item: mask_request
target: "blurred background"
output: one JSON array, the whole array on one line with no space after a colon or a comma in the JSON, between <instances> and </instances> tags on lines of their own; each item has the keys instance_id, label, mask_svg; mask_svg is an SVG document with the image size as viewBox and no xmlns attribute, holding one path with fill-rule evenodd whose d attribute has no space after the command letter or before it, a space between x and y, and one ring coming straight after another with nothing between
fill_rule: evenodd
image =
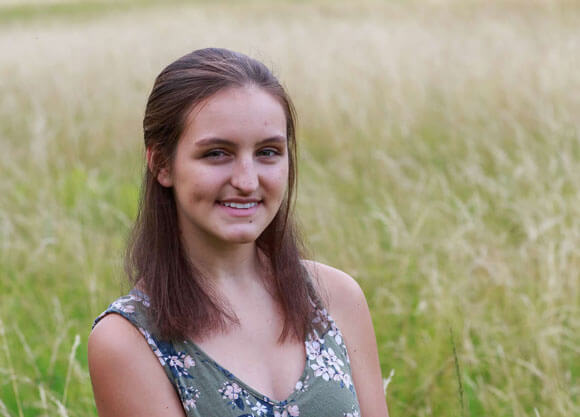
<instances>
[{"instance_id":1,"label":"blurred background","mask_svg":"<svg viewBox=\"0 0 580 417\"><path fill-rule=\"evenodd\" d=\"M143 166L142 115L155 76L168 63L194 49L215 45L238 50L264 61L284 81L298 108L300 158L297 212L313 258L333 265L356 277L366 294L375 324L383 376L389 379L387 395L391 416L579 416L580 410L580 3L574 1L449 1L148 1L144 0L42 1L0 1L0 416L96 416L87 368L86 343L93 319L127 289L121 265L127 232L134 220Z\"/></svg>"}]
</instances>

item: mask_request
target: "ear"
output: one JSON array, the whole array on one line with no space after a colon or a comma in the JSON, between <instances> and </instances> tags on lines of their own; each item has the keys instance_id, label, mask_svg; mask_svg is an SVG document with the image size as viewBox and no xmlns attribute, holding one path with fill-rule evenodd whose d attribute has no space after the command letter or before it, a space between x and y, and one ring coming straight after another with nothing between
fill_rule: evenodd
<instances>
[{"instance_id":1,"label":"ear","mask_svg":"<svg viewBox=\"0 0 580 417\"><path fill-rule=\"evenodd\" d=\"M173 187L173 182L171 173L165 162L160 169L156 169L157 161L155 161L157 156L155 151L149 146L146 151L146 155L147 165L150 172L155 175L157 180L162 186L167 187Z\"/></svg>"}]
</instances>

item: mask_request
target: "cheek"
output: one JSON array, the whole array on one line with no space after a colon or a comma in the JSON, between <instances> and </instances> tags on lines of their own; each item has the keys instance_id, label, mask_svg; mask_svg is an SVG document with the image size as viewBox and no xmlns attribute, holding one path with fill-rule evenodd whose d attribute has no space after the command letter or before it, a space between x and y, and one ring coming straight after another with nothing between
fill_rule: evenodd
<instances>
[{"instance_id":1,"label":"cheek","mask_svg":"<svg viewBox=\"0 0 580 417\"><path fill-rule=\"evenodd\" d=\"M217 198L217 194L220 188L220 176L215 173L210 173L203 170L190 170L187 174L180 177L178 194L180 194L180 199L185 202L198 203L210 201L215 201Z\"/></svg>"},{"instance_id":2,"label":"cheek","mask_svg":"<svg viewBox=\"0 0 580 417\"><path fill-rule=\"evenodd\" d=\"M282 170L277 170L267 177L271 189L282 195L284 195L286 191L288 183L288 172L287 168Z\"/></svg>"}]
</instances>

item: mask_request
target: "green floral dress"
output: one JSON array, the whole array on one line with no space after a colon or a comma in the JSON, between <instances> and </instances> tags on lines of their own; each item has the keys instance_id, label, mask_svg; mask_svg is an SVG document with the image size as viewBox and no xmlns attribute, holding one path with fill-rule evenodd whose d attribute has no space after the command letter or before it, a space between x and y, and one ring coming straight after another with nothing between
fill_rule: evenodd
<instances>
[{"instance_id":1,"label":"green floral dress","mask_svg":"<svg viewBox=\"0 0 580 417\"><path fill-rule=\"evenodd\" d=\"M166 341L157 337L154 330L149 323L147 312L149 305L148 296L136 290L132 290L129 294L114 301L95 321L93 326L107 314L114 313L121 315L133 324L141 333L160 362L179 396L187 416L208 417L359 417L360 412L356 392L352 381L348 354L340 331L325 309L317 309L312 331L305 340L306 362L303 373L289 397L283 401L275 401L253 389L215 361L194 343L188 340L178 341Z\"/></svg>"}]
</instances>

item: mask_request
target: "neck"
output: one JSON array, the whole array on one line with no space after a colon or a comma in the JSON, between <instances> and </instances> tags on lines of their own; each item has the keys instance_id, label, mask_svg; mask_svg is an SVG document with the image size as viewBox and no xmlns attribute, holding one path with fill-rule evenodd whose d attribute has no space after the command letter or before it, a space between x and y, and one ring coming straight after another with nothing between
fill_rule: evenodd
<instances>
[{"instance_id":1,"label":"neck","mask_svg":"<svg viewBox=\"0 0 580 417\"><path fill-rule=\"evenodd\" d=\"M191 263L214 285L218 287L225 285L242 285L261 280L266 270L255 241L247 243L225 243L221 240L213 239L207 236L200 236L197 232L182 230L182 237L186 253Z\"/></svg>"}]
</instances>

